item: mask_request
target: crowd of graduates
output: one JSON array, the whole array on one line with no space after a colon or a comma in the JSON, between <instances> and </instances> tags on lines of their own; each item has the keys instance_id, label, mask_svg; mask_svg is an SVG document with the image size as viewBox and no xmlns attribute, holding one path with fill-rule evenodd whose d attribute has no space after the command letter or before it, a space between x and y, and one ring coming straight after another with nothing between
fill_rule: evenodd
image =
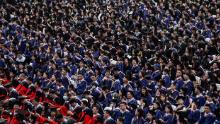
<instances>
[{"instance_id":1,"label":"crowd of graduates","mask_svg":"<svg viewBox=\"0 0 220 124\"><path fill-rule=\"evenodd\" d=\"M74 124L190 124L220 124L220 0L215 0L0 0L0 124Z\"/></svg>"}]
</instances>

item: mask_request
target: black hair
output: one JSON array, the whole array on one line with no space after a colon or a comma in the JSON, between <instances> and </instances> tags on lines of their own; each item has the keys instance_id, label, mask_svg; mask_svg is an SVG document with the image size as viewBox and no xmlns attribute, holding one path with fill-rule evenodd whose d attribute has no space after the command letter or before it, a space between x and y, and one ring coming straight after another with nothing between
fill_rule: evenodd
<instances>
[{"instance_id":1,"label":"black hair","mask_svg":"<svg viewBox=\"0 0 220 124\"><path fill-rule=\"evenodd\" d=\"M139 119L140 118L144 116L144 110L142 108L138 108L137 110L138 114Z\"/></svg>"},{"instance_id":2,"label":"black hair","mask_svg":"<svg viewBox=\"0 0 220 124\"><path fill-rule=\"evenodd\" d=\"M117 120L123 123L124 123L124 119L125 120L123 117L119 117Z\"/></svg>"}]
</instances>

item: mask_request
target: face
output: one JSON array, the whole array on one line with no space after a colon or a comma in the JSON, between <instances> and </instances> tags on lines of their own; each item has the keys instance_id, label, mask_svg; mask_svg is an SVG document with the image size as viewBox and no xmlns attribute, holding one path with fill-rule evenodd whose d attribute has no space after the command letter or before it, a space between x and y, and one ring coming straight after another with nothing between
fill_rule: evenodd
<instances>
[{"instance_id":1,"label":"face","mask_svg":"<svg viewBox=\"0 0 220 124\"><path fill-rule=\"evenodd\" d=\"M92 112L93 110L93 114L97 114L98 112L98 108L97 107L93 107Z\"/></svg>"},{"instance_id":2,"label":"face","mask_svg":"<svg viewBox=\"0 0 220 124\"><path fill-rule=\"evenodd\" d=\"M132 60L132 65L136 65L137 64L136 60Z\"/></svg>"},{"instance_id":3,"label":"face","mask_svg":"<svg viewBox=\"0 0 220 124\"><path fill-rule=\"evenodd\" d=\"M176 86L173 84L171 84L171 89L174 90L176 89Z\"/></svg>"},{"instance_id":4,"label":"face","mask_svg":"<svg viewBox=\"0 0 220 124\"><path fill-rule=\"evenodd\" d=\"M70 106L75 107L76 105L76 103L74 102L70 104L72 105Z\"/></svg>"},{"instance_id":5,"label":"face","mask_svg":"<svg viewBox=\"0 0 220 124\"><path fill-rule=\"evenodd\" d=\"M207 113L211 112L210 111L210 108L207 106L204 107L204 112Z\"/></svg>"},{"instance_id":6,"label":"face","mask_svg":"<svg viewBox=\"0 0 220 124\"><path fill-rule=\"evenodd\" d=\"M80 74L79 76L78 74L78 80L82 80L83 78L84 77Z\"/></svg>"},{"instance_id":7,"label":"face","mask_svg":"<svg viewBox=\"0 0 220 124\"><path fill-rule=\"evenodd\" d=\"M130 99L133 97L131 93L129 91L127 94L127 98Z\"/></svg>"},{"instance_id":8,"label":"face","mask_svg":"<svg viewBox=\"0 0 220 124\"><path fill-rule=\"evenodd\" d=\"M53 81L57 80L56 79L55 75L52 75L51 80Z\"/></svg>"},{"instance_id":9,"label":"face","mask_svg":"<svg viewBox=\"0 0 220 124\"><path fill-rule=\"evenodd\" d=\"M185 102L181 99L180 99L176 102L180 105L183 105L184 103Z\"/></svg>"},{"instance_id":10,"label":"face","mask_svg":"<svg viewBox=\"0 0 220 124\"><path fill-rule=\"evenodd\" d=\"M51 112L51 117L55 117L56 113L55 112Z\"/></svg>"},{"instance_id":11,"label":"face","mask_svg":"<svg viewBox=\"0 0 220 124\"><path fill-rule=\"evenodd\" d=\"M108 114L105 110L104 113L104 118L108 118Z\"/></svg>"},{"instance_id":12,"label":"face","mask_svg":"<svg viewBox=\"0 0 220 124\"><path fill-rule=\"evenodd\" d=\"M80 67L83 67L84 65L83 61L82 63L81 61L79 64Z\"/></svg>"},{"instance_id":13,"label":"face","mask_svg":"<svg viewBox=\"0 0 220 124\"><path fill-rule=\"evenodd\" d=\"M213 65L213 69L217 69L218 67L217 63L214 63Z\"/></svg>"},{"instance_id":14,"label":"face","mask_svg":"<svg viewBox=\"0 0 220 124\"><path fill-rule=\"evenodd\" d=\"M153 117L151 113L148 113L147 115L147 119L151 120L152 118L153 120Z\"/></svg>"},{"instance_id":15,"label":"face","mask_svg":"<svg viewBox=\"0 0 220 124\"><path fill-rule=\"evenodd\" d=\"M192 103L192 109L195 110L197 109L197 107L195 103Z\"/></svg>"},{"instance_id":16,"label":"face","mask_svg":"<svg viewBox=\"0 0 220 124\"><path fill-rule=\"evenodd\" d=\"M184 74L183 76L185 80L188 80L189 79L188 75Z\"/></svg>"},{"instance_id":17,"label":"face","mask_svg":"<svg viewBox=\"0 0 220 124\"><path fill-rule=\"evenodd\" d=\"M142 88L141 92L143 93L141 94L145 94L146 93L146 89Z\"/></svg>"},{"instance_id":18,"label":"face","mask_svg":"<svg viewBox=\"0 0 220 124\"><path fill-rule=\"evenodd\" d=\"M18 110L19 110L19 105L14 105L14 107L13 107L15 111Z\"/></svg>"},{"instance_id":19,"label":"face","mask_svg":"<svg viewBox=\"0 0 220 124\"><path fill-rule=\"evenodd\" d=\"M122 110L126 110L126 105L123 103L120 104L120 109Z\"/></svg>"},{"instance_id":20,"label":"face","mask_svg":"<svg viewBox=\"0 0 220 124\"><path fill-rule=\"evenodd\" d=\"M167 107L165 107L165 112L168 113L170 112L170 109Z\"/></svg>"},{"instance_id":21,"label":"face","mask_svg":"<svg viewBox=\"0 0 220 124\"><path fill-rule=\"evenodd\" d=\"M163 95L160 96L161 101L165 101L166 99L167 98Z\"/></svg>"},{"instance_id":22,"label":"face","mask_svg":"<svg viewBox=\"0 0 220 124\"><path fill-rule=\"evenodd\" d=\"M95 76L91 76L91 78L94 82L96 79L96 77Z\"/></svg>"},{"instance_id":23,"label":"face","mask_svg":"<svg viewBox=\"0 0 220 124\"><path fill-rule=\"evenodd\" d=\"M182 72L178 70L176 73L176 77L182 76Z\"/></svg>"},{"instance_id":24,"label":"face","mask_svg":"<svg viewBox=\"0 0 220 124\"><path fill-rule=\"evenodd\" d=\"M123 82L126 83L128 82L127 78L123 78Z\"/></svg>"}]
</instances>

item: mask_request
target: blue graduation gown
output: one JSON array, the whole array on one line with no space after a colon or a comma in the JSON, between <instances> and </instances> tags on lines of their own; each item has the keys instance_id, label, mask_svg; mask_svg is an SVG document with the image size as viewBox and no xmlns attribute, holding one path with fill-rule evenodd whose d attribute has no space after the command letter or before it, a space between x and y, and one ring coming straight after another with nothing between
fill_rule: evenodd
<instances>
[{"instance_id":1,"label":"blue graduation gown","mask_svg":"<svg viewBox=\"0 0 220 124\"><path fill-rule=\"evenodd\" d=\"M85 73L84 78L87 83L87 86L90 86L92 82L92 80L89 74L87 73Z\"/></svg>"},{"instance_id":2,"label":"blue graduation gown","mask_svg":"<svg viewBox=\"0 0 220 124\"><path fill-rule=\"evenodd\" d=\"M123 113L118 109L117 109L115 110L114 111L114 118L116 121L119 117L123 117L124 119L124 124L131 124L132 118L135 116L129 111L127 111Z\"/></svg>"},{"instance_id":3,"label":"blue graduation gown","mask_svg":"<svg viewBox=\"0 0 220 124\"><path fill-rule=\"evenodd\" d=\"M159 79L159 78L161 75L162 74L158 71L154 72L153 72L151 76L151 79L155 80Z\"/></svg>"},{"instance_id":4,"label":"blue graduation gown","mask_svg":"<svg viewBox=\"0 0 220 124\"><path fill-rule=\"evenodd\" d=\"M2 60L0 60L0 68L4 68L5 66L5 62Z\"/></svg>"},{"instance_id":5,"label":"blue graduation gown","mask_svg":"<svg viewBox=\"0 0 220 124\"><path fill-rule=\"evenodd\" d=\"M188 113L188 114L187 118L190 123L195 123L199 121L200 117L200 111L198 110L193 111L189 110Z\"/></svg>"},{"instance_id":6,"label":"blue graduation gown","mask_svg":"<svg viewBox=\"0 0 220 124\"><path fill-rule=\"evenodd\" d=\"M172 99L173 98L175 99L179 96L179 92L175 90L176 91L171 92Z\"/></svg>"},{"instance_id":7,"label":"blue graduation gown","mask_svg":"<svg viewBox=\"0 0 220 124\"><path fill-rule=\"evenodd\" d=\"M140 80L141 86L142 87L147 87L148 82L147 81L146 79L142 79Z\"/></svg>"},{"instance_id":8,"label":"blue graduation gown","mask_svg":"<svg viewBox=\"0 0 220 124\"><path fill-rule=\"evenodd\" d=\"M138 66L134 66L136 67L132 67L131 71L134 73L140 73L138 72L142 69Z\"/></svg>"},{"instance_id":9,"label":"blue graduation gown","mask_svg":"<svg viewBox=\"0 0 220 124\"><path fill-rule=\"evenodd\" d=\"M165 122L165 124L176 124L177 122L176 116L172 115L165 115L163 119Z\"/></svg>"},{"instance_id":10,"label":"blue graduation gown","mask_svg":"<svg viewBox=\"0 0 220 124\"><path fill-rule=\"evenodd\" d=\"M198 106L198 108L199 108L205 105L206 101L205 97L203 96L198 96L200 97L196 98L196 102Z\"/></svg>"},{"instance_id":11,"label":"blue graduation gown","mask_svg":"<svg viewBox=\"0 0 220 124\"><path fill-rule=\"evenodd\" d=\"M107 92L106 97L102 97L105 99L102 99L101 103L103 108L104 108L110 105L110 103L112 100L112 93L108 93Z\"/></svg>"},{"instance_id":12,"label":"blue graduation gown","mask_svg":"<svg viewBox=\"0 0 220 124\"><path fill-rule=\"evenodd\" d=\"M76 92L79 94L83 94L86 89L86 84L87 84L85 80L81 81L81 82L77 84Z\"/></svg>"},{"instance_id":13,"label":"blue graduation gown","mask_svg":"<svg viewBox=\"0 0 220 124\"><path fill-rule=\"evenodd\" d=\"M183 87L187 89L185 90L187 91L186 94L190 96L192 94L194 87L192 82L190 81L183 85Z\"/></svg>"},{"instance_id":14,"label":"blue graduation gown","mask_svg":"<svg viewBox=\"0 0 220 124\"><path fill-rule=\"evenodd\" d=\"M177 80L175 81L176 87L176 88L179 92L182 87L184 83L183 80Z\"/></svg>"},{"instance_id":15,"label":"blue graduation gown","mask_svg":"<svg viewBox=\"0 0 220 124\"><path fill-rule=\"evenodd\" d=\"M64 96L64 95L66 91L65 86L64 88L63 86L59 88L60 95L63 96Z\"/></svg>"},{"instance_id":16,"label":"blue graduation gown","mask_svg":"<svg viewBox=\"0 0 220 124\"><path fill-rule=\"evenodd\" d=\"M112 90L117 92L120 91L122 86L121 87L121 82L118 80L116 80L112 87Z\"/></svg>"},{"instance_id":17,"label":"blue graduation gown","mask_svg":"<svg viewBox=\"0 0 220 124\"><path fill-rule=\"evenodd\" d=\"M155 112L155 116L156 120L162 119L163 115L163 114L160 110L156 110Z\"/></svg>"},{"instance_id":18,"label":"blue graduation gown","mask_svg":"<svg viewBox=\"0 0 220 124\"><path fill-rule=\"evenodd\" d=\"M152 83L148 83L147 89L148 87L151 91L148 92L153 96L155 96L156 88L155 89L156 82L150 82Z\"/></svg>"},{"instance_id":19,"label":"blue graduation gown","mask_svg":"<svg viewBox=\"0 0 220 124\"><path fill-rule=\"evenodd\" d=\"M213 124L215 121L216 117L212 114L211 113L209 114L206 116L205 117L203 113L201 117L200 119L199 124Z\"/></svg>"},{"instance_id":20,"label":"blue graduation gown","mask_svg":"<svg viewBox=\"0 0 220 124\"><path fill-rule=\"evenodd\" d=\"M74 75L77 71L77 65L76 67L75 65L71 67L71 72L70 70L71 75Z\"/></svg>"},{"instance_id":21,"label":"blue graduation gown","mask_svg":"<svg viewBox=\"0 0 220 124\"><path fill-rule=\"evenodd\" d=\"M165 75L163 79L164 81L164 85L166 88L170 87L171 83L170 77L167 75Z\"/></svg>"},{"instance_id":22,"label":"blue graduation gown","mask_svg":"<svg viewBox=\"0 0 220 124\"><path fill-rule=\"evenodd\" d=\"M62 83L66 90L67 88L68 90L69 83L69 79L68 81L67 77L62 77Z\"/></svg>"},{"instance_id":23,"label":"blue graduation gown","mask_svg":"<svg viewBox=\"0 0 220 124\"><path fill-rule=\"evenodd\" d=\"M131 105L136 105L137 107L137 100L133 98L133 100L132 98L129 102L128 100L128 105L133 106Z\"/></svg>"},{"instance_id":24,"label":"blue graduation gown","mask_svg":"<svg viewBox=\"0 0 220 124\"><path fill-rule=\"evenodd\" d=\"M100 85L102 86L100 87L104 87L111 88L112 86L112 80L102 80Z\"/></svg>"}]
</instances>

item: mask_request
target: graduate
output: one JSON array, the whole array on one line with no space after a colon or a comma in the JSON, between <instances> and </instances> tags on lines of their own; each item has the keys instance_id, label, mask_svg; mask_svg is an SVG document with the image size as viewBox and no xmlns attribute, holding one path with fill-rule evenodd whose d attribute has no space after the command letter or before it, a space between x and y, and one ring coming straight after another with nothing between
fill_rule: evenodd
<instances>
[{"instance_id":1,"label":"graduate","mask_svg":"<svg viewBox=\"0 0 220 124\"><path fill-rule=\"evenodd\" d=\"M207 103L204 107L204 113L201 114L201 117L199 121L199 124L210 124L215 122L216 117L211 111L210 105L208 104Z\"/></svg>"},{"instance_id":2,"label":"graduate","mask_svg":"<svg viewBox=\"0 0 220 124\"><path fill-rule=\"evenodd\" d=\"M177 119L173 112L173 110L171 106L169 105L168 104L165 108L165 113L163 119L161 121L164 123L169 124L173 124L177 123Z\"/></svg>"},{"instance_id":3,"label":"graduate","mask_svg":"<svg viewBox=\"0 0 220 124\"><path fill-rule=\"evenodd\" d=\"M112 109L108 107L107 106L104 110L104 117L105 121L104 119L104 124L115 124L115 122L111 116Z\"/></svg>"},{"instance_id":4,"label":"graduate","mask_svg":"<svg viewBox=\"0 0 220 124\"><path fill-rule=\"evenodd\" d=\"M194 103L192 103L190 109L188 111L188 118L187 116L188 122L193 123L195 123L199 121L200 119L200 113L199 109L198 109L196 104Z\"/></svg>"},{"instance_id":5,"label":"graduate","mask_svg":"<svg viewBox=\"0 0 220 124\"><path fill-rule=\"evenodd\" d=\"M135 117L133 117L131 124L144 124L145 121L143 115L144 117L144 113L143 109L138 108L135 112Z\"/></svg>"},{"instance_id":6,"label":"graduate","mask_svg":"<svg viewBox=\"0 0 220 124\"><path fill-rule=\"evenodd\" d=\"M76 88L76 93L81 94L83 94L86 89L87 83L84 79L82 74L79 74L78 76L78 80Z\"/></svg>"}]
</instances>

